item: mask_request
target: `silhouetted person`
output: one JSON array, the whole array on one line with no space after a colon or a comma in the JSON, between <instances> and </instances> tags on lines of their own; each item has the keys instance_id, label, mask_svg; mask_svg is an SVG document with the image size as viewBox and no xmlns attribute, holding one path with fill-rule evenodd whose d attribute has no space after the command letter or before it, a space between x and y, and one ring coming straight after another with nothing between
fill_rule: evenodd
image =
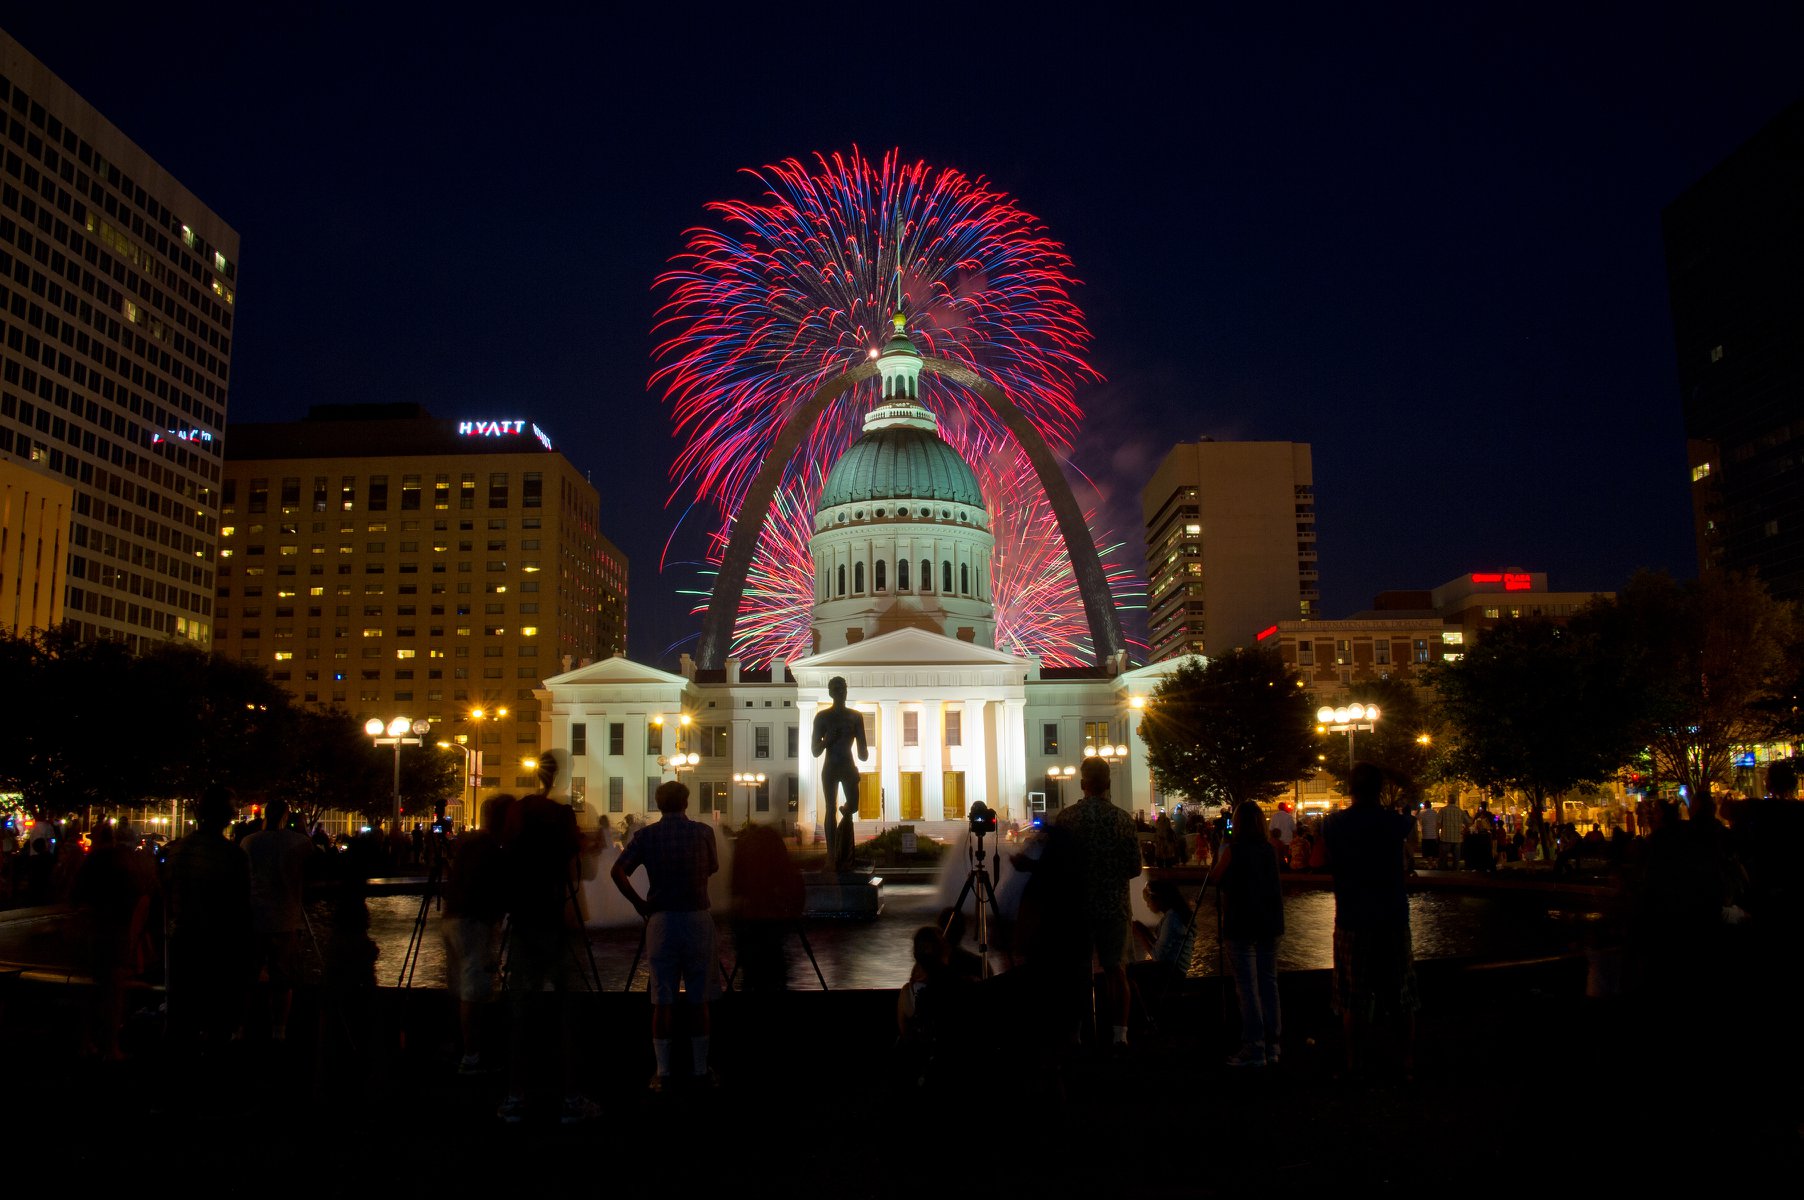
<instances>
[{"instance_id":1,"label":"silhouetted person","mask_svg":"<svg viewBox=\"0 0 1804 1200\"><path fill-rule=\"evenodd\" d=\"M145 968L149 949L148 920L157 886L149 854L138 852L129 830L117 831L105 821L94 830L93 843L75 884L74 901L84 918L89 966L96 987L91 1049L105 1060L122 1058L119 1042L126 983Z\"/></svg>"},{"instance_id":2,"label":"silhouetted person","mask_svg":"<svg viewBox=\"0 0 1804 1200\"><path fill-rule=\"evenodd\" d=\"M791 859L783 836L770 826L754 824L741 833L735 844L730 888L734 906L734 941L744 988L748 991L781 991L787 987L787 969L782 940L803 914L804 890L800 870Z\"/></svg>"},{"instance_id":3,"label":"silhouetted person","mask_svg":"<svg viewBox=\"0 0 1804 1200\"><path fill-rule=\"evenodd\" d=\"M1357 763L1350 777L1351 806L1329 816L1322 826L1327 865L1333 873L1336 911L1333 939L1333 1008L1341 1015L1349 1072L1360 1070L1369 1054L1368 1043L1378 1028L1393 1028L1400 1040L1399 1057L1405 1075L1413 1071L1414 1022L1419 1003L1412 953L1407 890L1409 818L1380 805L1383 772L1370 762ZM1451 803L1443 812L1458 811Z\"/></svg>"},{"instance_id":4,"label":"silhouetted person","mask_svg":"<svg viewBox=\"0 0 1804 1200\"><path fill-rule=\"evenodd\" d=\"M197 807L195 831L172 844L166 861L165 880L169 922L168 954L169 958L168 997L170 1026L177 1038L197 1036L209 1041L223 1040L238 1032L251 939L249 861L227 835L235 807L230 792L220 784L208 787Z\"/></svg>"},{"instance_id":5,"label":"silhouetted person","mask_svg":"<svg viewBox=\"0 0 1804 1200\"><path fill-rule=\"evenodd\" d=\"M1256 802L1245 801L1236 810L1232 836L1215 871L1223 911L1222 938L1238 1001L1241 1023L1241 1045L1226 1061L1230 1067L1277 1065L1280 1054L1281 1014L1276 965L1276 944L1284 929L1283 900L1278 858L1283 844L1275 838L1266 839L1264 812Z\"/></svg>"},{"instance_id":6,"label":"silhouetted person","mask_svg":"<svg viewBox=\"0 0 1804 1200\"><path fill-rule=\"evenodd\" d=\"M1084 798L1060 813L1055 824L1070 836L1084 899L1084 926L1103 981L1104 1010L1098 1022L1099 1039L1104 1028L1109 1029L1111 1044L1125 1048L1127 1041L1128 993L1125 969L1130 913L1127 882L1141 873L1140 851L1132 820L1110 797L1110 768L1105 760L1092 756L1081 763L1078 776Z\"/></svg>"},{"instance_id":7,"label":"silhouetted person","mask_svg":"<svg viewBox=\"0 0 1804 1200\"><path fill-rule=\"evenodd\" d=\"M610 875L619 890L647 922L645 939L650 975L653 1045L657 1069L650 1086L659 1092L669 1085L672 1069L671 1043L679 985L691 1018L691 1074L699 1081L714 1081L708 1066L711 1003L718 995L716 935L707 892L708 878L719 869L713 828L687 818L689 788L679 781L666 781L654 793L662 819L643 828L615 861ZM640 898L629 877L642 864L648 876L648 896Z\"/></svg>"},{"instance_id":8,"label":"silhouetted person","mask_svg":"<svg viewBox=\"0 0 1804 1200\"><path fill-rule=\"evenodd\" d=\"M241 845L250 865L252 918L256 954L267 971L269 1006L269 1035L274 1042L284 1040L295 987L302 977L301 935L305 925L303 888L309 864L318 852L309 838L299 830L287 827L288 809L285 801L276 797L267 805L265 828L245 839Z\"/></svg>"},{"instance_id":9,"label":"silhouetted person","mask_svg":"<svg viewBox=\"0 0 1804 1200\"><path fill-rule=\"evenodd\" d=\"M811 755L822 759L822 799L827 845L827 870L846 871L852 866L853 820L859 805L860 775L857 763L869 757L863 714L846 706L846 681L838 676L829 680L828 689L832 705L816 714L812 728ZM837 813L835 807L841 794L845 798Z\"/></svg>"},{"instance_id":10,"label":"silhouetted person","mask_svg":"<svg viewBox=\"0 0 1804 1200\"><path fill-rule=\"evenodd\" d=\"M508 1092L497 1114L507 1124L525 1120L532 1034L555 1024L563 1036L560 1056L564 1093L561 1123L574 1125L600 1116L600 1107L577 1091L574 1016L569 994L585 989L586 935L575 901L575 885L585 873L585 857L599 853L599 839L585 843L578 832L572 808L548 795L560 767L556 752L543 754L538 771L542 790L520 799L511 807L505 838L510 889L508 964L508 988L513 1000ZM546 1005L546 991L556 992L555 1018Z\"/></svg>"},{"instance_id":11,"label":"silhouetted person","mask_svg":"<svg viewBox=\"0 0 1804 1200\"><path fill-rule=\"evenodd\" d=\"M462 1052L459 1073L476 1073L484 1067L480 1026L482 1010L495 999L502 925L508 898L502 838L514 797L499 794L482 802L479 829L458 839L445 888L444 927L448 951L447 981L458 1001Z\"/></svg>"}]
</instances>

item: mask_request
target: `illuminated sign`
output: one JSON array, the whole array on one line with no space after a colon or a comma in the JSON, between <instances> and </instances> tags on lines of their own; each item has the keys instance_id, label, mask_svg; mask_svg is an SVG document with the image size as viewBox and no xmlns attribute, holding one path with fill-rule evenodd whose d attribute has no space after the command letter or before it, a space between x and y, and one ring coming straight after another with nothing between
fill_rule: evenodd
<instances>
[{"instance_id":1,"label":"illuminated sign","mask_svg":"<svg viewBox=\"0 0 1804 1200\"><path fill-rule=\"evenodd\" d=\"M1271 636L1277 632L1278 627L1274 624L1258 633L1255 640L1262 641Z\"/></svg>"},{"instance_id":2,"label":"illuminated sign","mask_svg":"<svg viewBox=\"0 0 1804 1200\"><path fill-rule=\"evenodd\" d=\"M154 444L167 440L195 441L210 443L214 440L214 436L211 432L202 430L170 430L164 433L152 433L150 441Z\"/></svg>"},{"instance_id":3,"label":"illuminated sign","mask_svg":"<svg viewBox=\"0 0 1804 1200\"><path fill-rule=\"evenodd\" d=\"M518 419L489 421L460 421L457 430L459 435L469 437L502 437L522 435L528 431L548 450L554 449L551 440L537 425Z\"/></svg>"},{"instance_id":4,"label":"illuminated sign","mask_svg":"<svg viewBox=\"0 0 1804 1200\"><path fill-rule=\"evenodd\" d=\"M1474 585L1502 585L1504 591L1532 591L1532 576L1528 573L1474 573L1469 577Z\"/></svg>"}]
</instances>

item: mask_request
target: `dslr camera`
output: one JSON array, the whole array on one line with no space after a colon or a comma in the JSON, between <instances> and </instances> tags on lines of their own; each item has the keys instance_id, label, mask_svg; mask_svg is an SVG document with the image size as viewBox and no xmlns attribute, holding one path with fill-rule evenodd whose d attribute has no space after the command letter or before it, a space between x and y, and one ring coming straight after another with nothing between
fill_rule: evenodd
<instances>
[{"instance_id":1,"label":"dslr camera","mask_svg":"<svg viewBox=\"0 0 1804 1200\"><path fill-rule=\"evenodd\" d=\"M997 832L998 825L996 812L980 800L971 805L968 817L970 833L979 837Z\"/></svg>"}]
</instances>

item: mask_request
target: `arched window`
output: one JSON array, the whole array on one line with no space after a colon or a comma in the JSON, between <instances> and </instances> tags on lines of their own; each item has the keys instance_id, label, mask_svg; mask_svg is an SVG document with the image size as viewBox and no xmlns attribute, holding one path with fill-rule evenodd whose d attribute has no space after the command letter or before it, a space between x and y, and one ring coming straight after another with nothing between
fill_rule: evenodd
<instances>
[{"instance_id":1,"label":"arched window","mask_svg":"<svg viewBox=\"0 0 1804 1200\"><path fill-rule=\"evenodd\" d=\"M923 592L932 592L932 574L930 560L920 560L920 586Z\"/></svg>"},{"instance_id":2,"label":"arched window","mask_svg":"<svg viewBox=\"0 0 1804 1200\"><path fill-rule=\"evenodd\" d=\"M966 595L970 595L969 568L968 564L961 564L959 569L960 579L960 593Z\"/></svg>"},{"instance_id":3,"label":"arched window","mask_svg":"<svg viewBox=\"0 0 1804 1200\"><path fill-rule=\"evenodd\" d=\"M942 591L949 594L953 589L952 563L948 560L943 560L942 567Z\"/></svg>"},{"instance_id":4,"label":"arched window","mask_svg":"<svg viewBox=\"0 0 1804 1200\"><path fill-rule=\"evenodd\" d=\"M874 565L874 590L880 592L887 590L887 580L886 561L879 559Z\"/></svg>"},{"instance_id":5,"label":"arched window","mask_svg":"<svg viewBox=\"0 0 1804 1200\"><path fill-rule=\"evenodd\" d=\"M837 569L837 594L843 597L846 593L846 568L844 564L840 564Z\"/></svg>"},{"instance_id":6,"label":"arched window","mask_svg":"<svg viewBox=\"0 0 1804 1200\"><path fill-rule=\"evenodd\" d=\"M909 561L904 558L898 560L897 569L897 591L909 591Z\"/></svg>"},{"instance_id":7,"label":"arched window","mask_svg":"<svg viewBox=\"0 0 1804 1200\"><path fill-rule=\"evenodd\" d=\"M854 594L862 594L865 590L865 574L864 563L861 561L854 564L853 589Z\"/></svg>"}]
</instances>

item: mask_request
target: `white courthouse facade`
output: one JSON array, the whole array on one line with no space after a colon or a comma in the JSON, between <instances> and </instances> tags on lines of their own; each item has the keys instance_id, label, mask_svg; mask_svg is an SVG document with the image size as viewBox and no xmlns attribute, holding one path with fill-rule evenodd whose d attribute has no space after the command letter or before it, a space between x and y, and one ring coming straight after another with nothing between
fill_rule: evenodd
<instances>
[{"instance_id":1,"label":"white courthouse facade","mask_svg":"<svg viewBox=\"0 0 1804 1200\"><path fill-rule=\"evenodd\" d=\"M878 362L884 390L860 437L830 471L815 515L813 651L769 672L698 670L685 654L679 674L614 657L549 678L540 691L540 745L571 752L569 787L584 823L656 815L652 795L661 780L679 777L691 787L691 815L738 825L748 820L819 833L823 828L819 761L810 755L809 739L815 712L828 705L828 680L845 678L848 704L864 714L870 757L864 762L858 834L862 838L902 822L934 836L952 832L978 800L1023 823L1040 807L1055 809L1078 798L1075 769L1087 752L1114 758L1112 798L1125 810L1150 810L1157 805L1138 732L1142 704L1177 660L1129 671L1124 654L1100 668L1043 668L1038 659L995 650L990 584L991 517L970 467L938 436L936 420L918 398L920 358L899 324Z\"/></svg>"}]
</instances>

